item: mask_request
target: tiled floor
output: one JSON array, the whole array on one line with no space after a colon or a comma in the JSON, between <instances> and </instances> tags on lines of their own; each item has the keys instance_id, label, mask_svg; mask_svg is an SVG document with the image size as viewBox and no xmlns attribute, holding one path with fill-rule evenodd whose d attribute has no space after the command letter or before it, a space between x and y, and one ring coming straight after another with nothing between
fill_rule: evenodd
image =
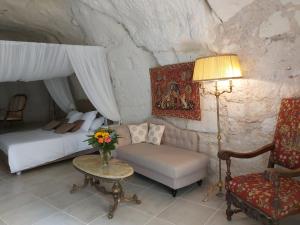
<instances>
[{"instance_id":1,"label":"tiled floor","mask_svg":"<svg viewBox=\"0 0 300 225\"><path fill-rule=\"evenodd\" d=\"M179 191L178 197L173 198L163 186L139 175L135 175L125 182L124 186L126 190L133 193L137 193L142 201L142 205L126 204L122 204L115 213L115 217L111 220L107 219L107 212L111 203L111 196L106 196L98 193L90 187L83 191L72 194L69 191L73 183L78 183L82 182L82 175L74 170L70 161L60 163L26 172L24 172L21 176L9 175L5 168L0 168L0 225L81 225L85 224L94 225L254 225L260 223L248 218L244 214L235 215L232 222L227 222L225 218L225 201L214 197L207 202L202 202L206 189L205 181L202 187L195 185L185 188ZM283 222L282 225L296 225L300 224L300 218L297 216Z\"/></svg>"}]
</instances>

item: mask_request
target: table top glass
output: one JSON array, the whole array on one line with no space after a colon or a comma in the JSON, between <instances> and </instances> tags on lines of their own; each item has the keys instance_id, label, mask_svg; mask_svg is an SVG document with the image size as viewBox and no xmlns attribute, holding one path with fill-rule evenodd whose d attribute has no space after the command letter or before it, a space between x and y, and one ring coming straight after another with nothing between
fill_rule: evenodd
<instances>
[{"instance_id":1,"label":"table top glass","mask_svg":"<svg viewBox=\"0 0 300 225\"><path fill-rule=\"evenodd\" d=\"M122 179L131 176L134 172L133 168L131 166L124 162L118 160L114 160L114 159L109 162L109 165L104 167L101 163L100 156L98 155L83 155L85 156L80 156L75 158L73 161L73 165L79 170L85 173L96 177L110 179Z\"/></svg>"}]
</instances>

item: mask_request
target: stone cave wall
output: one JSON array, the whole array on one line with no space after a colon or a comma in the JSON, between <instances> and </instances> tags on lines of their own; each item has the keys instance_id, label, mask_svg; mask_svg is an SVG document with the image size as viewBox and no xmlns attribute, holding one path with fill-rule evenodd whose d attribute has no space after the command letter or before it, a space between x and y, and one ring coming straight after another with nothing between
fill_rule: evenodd
<instances>
[{"instance_id":1,"label":"stone cave wall","mask_svg":"<svg viewBox=\"0 0 300 225\"><path fill-rule=\"evenodd\" d=\"M13 0L0 0L0 26L21 27L38 31L62 43L98 45L103 46L107 49L108 61L116 96L123 122L131 122L142 121L151 115L151 101L149 68L156 66L191 61L198 57L221 53L237 53L241 61L244 78L233 82L234 86L233 93L221 96L221 120L223 147L229 149L240 151L249 151L272 141L280 99L284 97L300 96L300 65L299 61L300 47L300 0L184 0L149 0L145 1L135 0L63 0L36 1L30 0L21 1ZM178 126L199 131L201 142L200 150L211 156L211 171L217 171L216 118L215 96L203 96L201 100L202 118L200 122L173 118L166 118ZM252 160L233 162L234 168L240 173L251 170L261 170L265 167L268 156L267 155Z\"/></svg>"}]
</instances>

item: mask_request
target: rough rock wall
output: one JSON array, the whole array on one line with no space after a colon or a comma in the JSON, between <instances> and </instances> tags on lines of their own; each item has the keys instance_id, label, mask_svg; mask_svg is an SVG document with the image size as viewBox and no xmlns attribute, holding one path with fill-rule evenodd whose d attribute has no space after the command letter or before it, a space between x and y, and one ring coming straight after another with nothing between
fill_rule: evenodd
<instances>
[{"instance_id":1,"label":"rough rock wall","mask_svg":"<svg viewBox=\"0 0 300 225\"><path fill-rule=\"evenodd\" d=\"M221 100L221 119L223 146L235 150L248 151L271 141L280 100L282 97L300 96L300 66L299 62L300 44L300 2L296 0L191 0L122 0L51 0L47 1L27 0L22 1L12 0L0 0L0 26L5 27L24 28L39 31L59 42L66 43L100 45L107 48L109 65L115 91L123 121L140 121L150 116L151 106L149 67L193 60L197 57L219 53L237 53L241 60L244 79L234 81L234 93L222 95ZM203 121L199 122L171 118L167 119L179 126L200 131L201 141L201 150L211 155L211 168L216 171L216 120L215 97L205 95L201 100ZM265 156L254 160L250 160L248 164L234 163L239 171L264 168L267 156Z\"/></svg>"}]
</instances>

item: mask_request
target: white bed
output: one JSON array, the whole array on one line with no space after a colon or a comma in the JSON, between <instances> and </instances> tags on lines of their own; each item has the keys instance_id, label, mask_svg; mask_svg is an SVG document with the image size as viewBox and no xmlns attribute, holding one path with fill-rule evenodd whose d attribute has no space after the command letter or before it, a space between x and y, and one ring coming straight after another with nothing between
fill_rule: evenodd
<instances>
[{"instance_id":1,"label":"white bed","mask_svg":"<svg viewBox=\"0 0 300 225\"><path fill-rule=\"evenodd\" d=\"M8 133L0 135L0 148L8 158L8 164L10 168L11 173L17 173L27 169L42 165L81 151L86 150L92 148L86 142L82 142L87 139L88 132L80 130L73 133L58 134L52 131L47 131L40 129L36 129L36 130L17 132Z\"/></svg>"}]
</instances>

